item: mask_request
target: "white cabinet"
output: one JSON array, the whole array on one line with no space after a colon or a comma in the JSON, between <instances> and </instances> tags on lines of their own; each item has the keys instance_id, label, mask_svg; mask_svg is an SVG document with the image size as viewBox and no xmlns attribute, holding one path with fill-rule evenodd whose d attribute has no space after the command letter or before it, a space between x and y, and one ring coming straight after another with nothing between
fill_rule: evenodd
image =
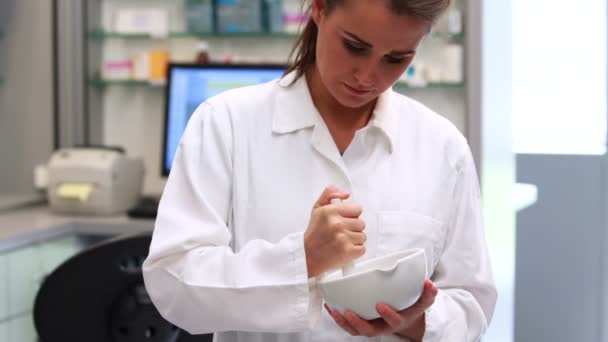
<instances>
[{"instance_id":1,"label":"white cabinet","mask_svg":"<svg viewBox=\"0 0 608 342\"><path fill-rule=\"evenodd\" d=\"M9 322L6 322L0 319L0 342L9 341L8 332L9 334Z\"/></svg>"},{"instance_id":2,"label":"white cabinet","mask_svg":"<svg viewBox=\"0 0 608 342\"><path fill-rule=\"evenodd\" d=\"M38 291L45 277L52 272L65 261L80 251L84 247L76 234L40 242L0 255L0 342L10 341L21 342L36 342L36 334L32 316L34 302Z\"/></svg>"},{"instance_id":3,"label":"white cabinet","mask_svg":"<svg viewBox=\"0 0 608 342\"><path fill-rule=\"evenodd\" d=\"M9 296L8 301L8 312L9 316L14 316L30 312L32 308L35 295L39 287L39 282L42 272L38 246L30 246L11 252L6 255L8 266L8 285L7 283Z\"/></svg>"},{"instance_id":4,"label":"white cabinet","mask_svg":"<svg viewBox=\"0 0 608 342\"><path fill-rule=\"evenodd\" d=\"M74 234L66 237L47 241L39 245L39 250L41 261L42 276L48 275L64 262L79 252L82 248L82 247L78 239Z\"/></svg>"},{"instance_id":5,"label":"white cabinet","mask_svg":"<svg viewBox=\"0 0 608 342\"><path fill-rule=\"evenodd\" d=\"M8 322L8 339L5 341L18 342L37 342L37 335L34 326L33 319L32 315L28 314L14 319Z\"/></svg>"},{"instance_id":6,"label":"white cabinet","mask_svg":"<svg viewBox=\"0 0 608 342\"><path fill-rule=\"evenodd\" d=\"M3 322L7 318L8 314L8 300L9 296L8 291L8 281L7 283L8 275L8 265L7 258L4 254L0 254L0 322ZM0 331L0 341L3 341L2 335Z\"/></svg>"}]
</instances>

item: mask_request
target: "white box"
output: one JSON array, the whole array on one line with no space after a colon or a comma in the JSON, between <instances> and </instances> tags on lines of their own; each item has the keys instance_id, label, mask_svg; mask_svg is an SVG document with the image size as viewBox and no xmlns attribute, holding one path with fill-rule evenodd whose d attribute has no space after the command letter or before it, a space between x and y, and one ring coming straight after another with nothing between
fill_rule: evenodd
<instances>
[{"instance_id":1,"label":"white box","mask_svg":"<svg viewBox=\"0 0 608 342\"><path fill-rule=\"evenodd\" d=\"M124 8L115 11L114 15L113 26L114 32L124 34L149 34L154 37L164 38L168 36L169 32L169 20L167 10L160 8Z\"/></svg>"}]
</instances>

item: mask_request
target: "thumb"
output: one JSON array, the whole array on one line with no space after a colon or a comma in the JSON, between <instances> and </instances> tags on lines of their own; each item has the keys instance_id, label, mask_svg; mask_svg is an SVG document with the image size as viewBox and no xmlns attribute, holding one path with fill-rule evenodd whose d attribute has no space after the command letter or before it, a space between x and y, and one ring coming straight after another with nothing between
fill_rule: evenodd
<instances>
[{"instance_id":1,"label":"thumb","mask_svg":"<svg viewBox=\"0 0 608 342\"><path fill-rule=\"evenodd\" d=\"M314 209L330 204L331 199L338 198L342 200L347 199L350 195L349 193L345 192L334 186L327 186L324 190L314 205Z\"/></svg>"}]
</instances>

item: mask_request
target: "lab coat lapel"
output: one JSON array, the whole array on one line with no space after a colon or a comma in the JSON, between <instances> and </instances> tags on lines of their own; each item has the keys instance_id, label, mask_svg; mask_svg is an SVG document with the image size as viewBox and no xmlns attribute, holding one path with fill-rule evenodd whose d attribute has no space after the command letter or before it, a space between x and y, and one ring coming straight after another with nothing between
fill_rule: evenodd
<instances>
[{"instance_id":1,"label":"lab coat lapel","mask_svg":"<svg viewBox=\"0 0 608 342\"><path fill-rule=\"evenodd\" d=\"M305 77L301 77L292 85L290 85L296 73L292 73L285 76L280 82L281 90L278 94L275 102L273 116L273 132L276 134L288 134L304 128L314 127L311 136L311 144L316 151L335 165L337 170L339 170L349 179L347 170L337 147L327 127L312 100L306 81Z\"/></svg>"},{"instance_id":2,"label":"lab coat lapel","mask_svg":"<svg viewBox=\"0 0 608 342\"><path fill-rule=\"evenodd\" d=\"M312 134L311 137L311 143L317 152L330 161L350 180L349 174L347 171L346 166L341 155L340 154L336 144L331 135L327 126L323 120L319 115Z\"/></svg>"}]
</instances>

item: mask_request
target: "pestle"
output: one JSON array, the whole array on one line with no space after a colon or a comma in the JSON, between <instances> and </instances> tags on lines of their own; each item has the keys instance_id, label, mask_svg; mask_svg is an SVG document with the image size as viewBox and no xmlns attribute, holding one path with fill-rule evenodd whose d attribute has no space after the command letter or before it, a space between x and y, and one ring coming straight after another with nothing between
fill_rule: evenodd
<instances>
[{"instance_id":1,"label":"pestle","mask_svg":"<svg viewBox=\"0 0 608 342\"><path fill-rule=\"evenodd\" d=\"M343 277L351 274L354 272L355 266L354 262L352 262L342 267L342 275ZM331 205L332 204L338 204L342 202L342 200L338 198L334 198L330 200Z\"/></svg>"}]
</instances>

